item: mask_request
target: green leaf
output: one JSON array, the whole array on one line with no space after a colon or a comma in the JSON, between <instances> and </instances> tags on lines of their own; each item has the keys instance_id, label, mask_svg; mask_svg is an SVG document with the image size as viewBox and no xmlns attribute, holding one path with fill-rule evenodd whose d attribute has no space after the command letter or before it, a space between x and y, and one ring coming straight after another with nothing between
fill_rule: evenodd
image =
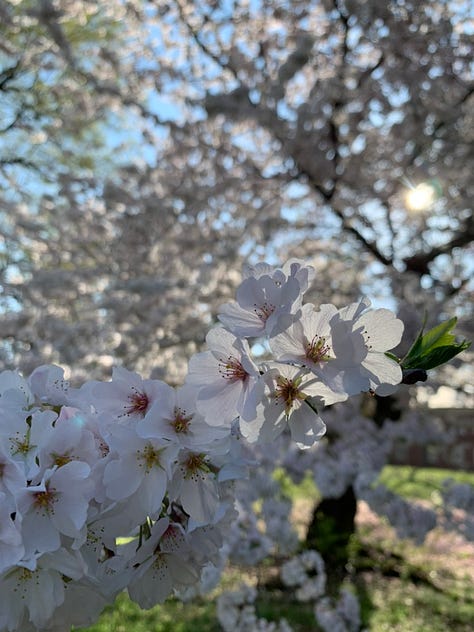
<instances>
[{"instance_id":1,"label":"green leaf","mask_svg":"<svg viewBox=\"0 0 474 632\"><path fill-rule=\"evenodd\" d=\"M451 333L458 320L454 317L434 327L427 332L423 334L424 325L413 345L401 363L402 369L419 369L426 370L434 368L449 361L458 354L468 348L471 343L467 341L456 342L456 336Z\"/></svg>"},{"instance_id":2,"label":"green leaf","mask_svg":"<svg viewBox=\"0 0 474 632\"><path fill-rule=\"evenodd\" d=\"M437 347L423 357L420 364L417 368L428 370L449 362L454 357L461 352L469 347L470 343L464 342L456 345Z\"/></svg>"},{"instance_id":3,"label":"green leaf","mask_svg":"<svg viewBox=\"0 0 474 632\"><path fill-rule=\"evenodd\" d=\"M427 316L426 310L425 312L420 332L419 333L412 346L407 353L402 361L402 363L408 358L415 357L418 353L421 347L424 329L426 324Z\"/></svg>"}]
</instances>

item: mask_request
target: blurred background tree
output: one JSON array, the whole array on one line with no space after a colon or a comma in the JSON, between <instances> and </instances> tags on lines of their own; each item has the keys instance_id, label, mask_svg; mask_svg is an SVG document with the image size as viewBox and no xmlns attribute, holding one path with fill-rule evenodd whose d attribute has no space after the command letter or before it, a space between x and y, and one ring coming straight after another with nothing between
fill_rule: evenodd
<instances>
[{"instance_id":1,"label":"blurred background tree","mask_svg":"<svg viewBox=\"0 0 474 632\"><path fill-rule=\"evenodd\" d=\"M67 366L75 379L109 376L113 363L179 383L189 357L202 343L219 305L233 295L243 261L283 261L292 256L304 258L318 269L310 300L340 304L367 292L378 304L395 308L407 324L407 342L412 339L426 309L429 325L447 314L460 317L460 333L472 338L473 219L472 212L473 103L473 18L471 2L460 0L361 2L351 0L190 2L175 1L0 0L0 184L3 194L0 222L1 299L0 350L3 368L18 367L27 372L45 361ZM460 395L470 396L464 379Z\"/></svg>"}]
</instances>

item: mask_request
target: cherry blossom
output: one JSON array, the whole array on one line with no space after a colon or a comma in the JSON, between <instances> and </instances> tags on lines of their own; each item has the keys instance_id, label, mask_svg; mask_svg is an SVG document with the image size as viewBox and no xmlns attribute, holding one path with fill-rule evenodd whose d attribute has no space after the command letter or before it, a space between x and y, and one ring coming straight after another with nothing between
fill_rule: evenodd
<instances>
[{"instance_id":1,"label":"cherry blossom","mask_svg":"<svg viewBox=\"0 0 474 632\"><path fill-rule=\"evenodd\" d=\"M63 603L65 595L65 585L68 580L80 579L86 572L85 566L77 552L70 552L63 548L52 554L46 554L41 556L30 565L19 564L0 576L0 583L2 598L2 603L0 613L0 626L10 632L14 632L25 629L29 621L37 630L45 629L48 621L54 613L55 609Z\"/></svg>"},{"instance_id":2,"label":"cherry blossom","mask_svg":"<svg viewBox=\"0 0 474 632\"><path fill-rule=\"evenodd\" d=\"M279 323L279 318L283 315L290 314L298 309L301 299L301 288L296 275L299 269L296 264L288 277L282 270L277 269L271 274L262 274L258 277L250 276L243 281L236 292L236 302L228 303L222 305L218 316L223 325L237 336L254 337L276 333L275 329Z\"/></svg>"},{"instance_id":3,"label":"cherry blossom","mask_svg":"<svg viewBox=\"0 0 474 632\"><path fill-rule=\"evenodd\" d=\"M163 439L143 438L138 436L134 429L125 426L117 425L108 439L111 450L104 472L104 482L106 494L109 499L118 501L126 499L133 495L139 505L143 508L141 515L154 514L160 509L171 474L171 469L179 448Z\"/></svg>"},{"instance_id":4,"label":"cherry blossom","mask_svg":"<svg viewBox=\"0 0 474 632\"><path fill-rule=\"evenodd\" d=\"M180 454L173 477L170 483L169 492L171 499L180 502L184 510L198 523L211 523L216 516L219 505L219 491L216 477L216 473L209 457L204 453L183 450Z\"/></svg>"},{"instance_id":5,"label":"cherry blossom","mask_svg":"<svg viewBox=\"0 0 474 632\"><path fill-rule=\"evenodd\" d=\"M241 340L224 328L216 327L207 334L206 341L210 350L196 354L190 360L186 382L198 388L196 408L204 415L206 422L212 425L229 425L241 412L259 377L258 368L251 358L249 346L246 340Z\"/></svg>"},{"instance_id":6,"label":"cherry blossom","mask_svg":"<svg viewBox=\"0 0 474 632\"><path fill-rule=\"evenodd\" d=\"M109 414L123 424L133 423L145 417L154 402L159 399L162 390L166 385L158 380L144 380L137 373L129 371L121 367L114 367L112 375L112 380L106 383L94 382L84 385L82 396L82 401L92 404L97 412ZM79 401L81 401L81 393L78 393Z\"/></svg>"},{"instance_id":7,"label":"cherry blossom","mask_svg":"<svg viewBox=\"0 0 474 632\"><path fill-rule=\"evenodd\" d=\"M369 310L370 303L366 298L341 310L331 318L332 344L335 359L325 366L326 379L338 384L350 396L364 391L375 390L383 385L395 385L401 383L402 375L400 365L394 360L388 357L385 352L393 348L400 342L404 327L402 322L388 309Z\"/></svg>"},{"instance_id":8,"label":"cherry blossom","mask_svg":"<svg viewBox=\"0 0 474 632\"><path fill-rule=\"evenodd\" d=\"M18 492L18 510L22 517L22 531L25 543L27 555L58 550L62 534L74 539L85 539L85 533L81 533L86 521L90 501L94 492L93 483L89 476L91 470L88 464L77 461L71 461L59 467L54 467L45 471L38 483L32 483Z\"/></svg>"},{"instance_id":9,"label":"cherry blossom","mask_svg":"<svg viewBox=\"0 0 474 632\"><path fill-rule=\"evenodd\" d=\"M203 416L197 412L196 405L197 389L189 385L185 385L179 388L173 388L167 385L163 385L159 400L154 403L146 417L138 421L136 426L137 434L142 437L149 438L153 437L167 439L182 447L208 446L214 441L227 437L230 430L224 427L211 426L205 422Z\"/></svg>"},{"instance_id":10,"label":"cherry blossom","mask_svg":"<svg viewBox=\"0 0 474 632\"><path fill-rule=\"evenodd\" d=\"M2 410L11 410L22 411L28 410L35 404L34 396L26 380L16 371L3 371L0 375L0 406Z\"/></svg>"},{"instance_id":11,"label":"cherry blossom","mask_svg":"<svg viewBox=\"0 0 474 632\"><path fill-rule=\"evenodd\" d=\"M58 414L51 410L35 410L30 414L17 411L4 419L4 423L0 425L0 444L5 452L9 454L12 459L16 461L24 467L27 478L31 479L39 472L38 454L39 446L47 442L49 437L54 431L53 424Z\"/></svg>"},{"instance_id":12,"label":"cherry blossom","mask_svg":"<svg viewBox=\"0 0 474 632\"><path fill-rule=\"evenodd\" d=\"M291 432L291 436L300 448L307 448L311 446L324 434L326 429L325 424L310 404L311 397L320 395L320 387L316 380L303 369L287 365L274 363L268 366L260 381L260 388L255 390L255 396L259 398L255 416L251 415L254 408L249 402L241 417L240 426L242 434L250 442L258 441L269 442L275 439L288 425Z\"/></svg>"},{"instance_id":13,"label":"cherry blossom","mask_svg":"<svg viewBox=\"0 0 474 632\"><path fill-rule=\"evenodd\" d=\"M143 608L150 608L157 603L163 603L173 590L193 584L198 580L199 574L190 557L190 549L186 544L184 535L178 525L170 524L169 519L165 518L156 522L152 530L150 537L138 551L132 562L137 570L128 587L128 591L131 597L135 601Z\"/></svg>"},{"instance_id":14,"label":"cherry blossom","mask_svg":"<svg viewBox=\"0 0 474 632\"><path fill-rule=\"evenodd\" d=\"M0 505L3 509L0 513L0 573L9 568L17 564L22 558L25 552L21 530L21 516L16 517L15 510L15 506L11 504L11 500L4 492L0 491Z\"/></svg>"},{"instance_id":15,"label":"cherry blossom","mask_svg":"<svg viewBox=\"0 0 474 632\"><path fill-rule=\"evenodd\" d=\"M52 365L45 365L37 367L29 377L28 381L31 391L39 400L52 405L61 405L69 403L69 384L64 378L64 370L60 367Z\"/></svg>"}]
</instances>

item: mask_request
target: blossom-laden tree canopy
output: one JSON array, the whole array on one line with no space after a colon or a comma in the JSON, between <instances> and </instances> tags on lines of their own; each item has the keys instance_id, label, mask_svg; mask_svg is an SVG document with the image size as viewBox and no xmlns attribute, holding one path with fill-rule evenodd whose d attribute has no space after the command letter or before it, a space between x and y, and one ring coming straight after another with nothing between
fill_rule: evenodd
<instances>
[{"instance_id":1,"label":"blossom-laden tree canopy","mask_svg":"<svg viewBox=\"0 0 474 632\"><path fill-rule=\"evenodd\" d=\"M459 317L459 326L467 337L472 307L466 299L471 288L472 200L472 31L469 2L395 0L388 2L340 0L276 2L236 0L229 3L137 0L101 2L46 0L0 1L0 182L4 192L0 221L2 273L1 358L4 367L30 371L43 362L58 361L80 379L109 374L114 361L179 383L188 357L199 348L219 306L233 295L243 259L303 257L318 269L312 290L318 302L331 301L340 306L366 293L396 305L413 332L425 307L433 324L442 311Z\"/></svg>"}]
</instances>

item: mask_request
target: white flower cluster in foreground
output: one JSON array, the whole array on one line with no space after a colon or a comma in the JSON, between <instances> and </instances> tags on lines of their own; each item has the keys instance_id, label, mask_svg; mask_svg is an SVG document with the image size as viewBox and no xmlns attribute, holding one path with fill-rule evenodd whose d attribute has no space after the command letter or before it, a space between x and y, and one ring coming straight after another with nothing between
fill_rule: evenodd
<instances>
[{"instance_id":1,"label":"white flower cluster in foreground","mask_svg":"<svg viewBox=\"0 0 474 632\"><path fill-rule=\"evenodd\" d=\"M263 264L249 269L237 293L237 301L223 306L219 315L222 325L211 330L207 337L208 350L192 357L184 386L175 389L160 380L149 380L122 368L114 369L111 382L87 382L79 389L70 389L59 367L40 367L27 379L10 370L0 374L0 600L0 631L66 630L90 624L124 587L132 599L145 609L165 600L169 594L189 594L204 572L211 576L221 565L225 538L236 518L234 481L244 478L250 461L245 457L243 437L251 443L269 443L288 428L298 448L310 449L326 431L318 409L364 391L386 393L402 380L400 365L384 353L399 343L404 325L388 309L371 310L366 299L342 309L329 305L303 304L303 296L311 281L313 269L293 260L278 270ZM265 337L272 355L270 360L258 364L250 351L255 340ZM268 503L265 512L277 531L285 506ZM296 544L292 533L288 530L287 550Z\"/></svg>"}]
</instances>

